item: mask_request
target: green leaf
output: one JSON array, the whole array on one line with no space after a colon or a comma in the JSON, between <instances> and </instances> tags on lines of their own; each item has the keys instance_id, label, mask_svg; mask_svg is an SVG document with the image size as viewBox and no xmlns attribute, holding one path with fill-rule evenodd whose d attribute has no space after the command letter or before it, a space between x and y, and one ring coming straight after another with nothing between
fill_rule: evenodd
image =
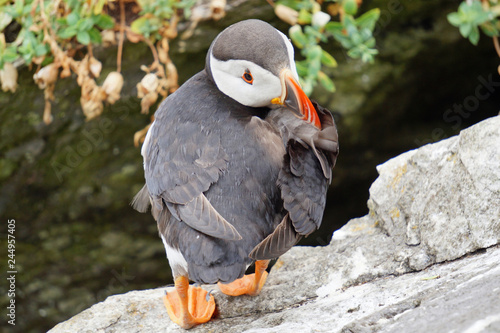
<instances>
[{"instance_id":1,"label":"green leaf","mask_svg":"<svg viewBox=\"0 0 500 333\"><path fill-rule=\"evenodd\" d=\"M1 11L0 14L0 31L3 31L12 21L12 16L5 12Z\"/></svg>"},{"instance_id":2,"label":"green leaf","mask_svg":"<svg viewBox=\"0 0 500 333\"><path fill-rule=\"evenodd\" d=\"M343 27L342 23L341 22L331 21L325 25L325 30L330 33L332 34L335 33L342 33Z\"/></svg>"},{"instance_id":3,"label":"green leaf","mask_svg":"<svg viewBox=\"0 0 500 333\"><path fill-rule=\"evenodd\" d=\"M98 0L93 9L93 14L97 15L101 14L104 6L106 4L106 0Z\"/></svg>"},{"instance_id":4,"label":"green leaf","mask_svg":"<svg viewBox=\"0 0 500 333\"><path fill-rule=\"evenodd\" d=\"M95 27L88 31L90 38L90 40L92 43L99 44L102 42L102 38L100 32L97 28L95 28Z\"/></svg>"},{"instance_id":5,"label":"green leaf","mask_svg":"<svg viewBox=\"0 0 500 333\"><path fill-rule=\"evenodd\" d=\"M357 11L358 7L356 0L343 0L342 2L342 6L346 14L351 15L355 15Z\"/></svg>"},{"instance_id":6,"label":"green leaf","mask_svg":"<svg viewBox=\"0 0 500 333\"><path fill-rule=\"evenodd\" d=\"M373 37L369 39L364 42L365 45L369 48L374 48L376 43L375 37L374 39Z\"/></svg>"},{"instance_id":7,"label":"green leaf","mask_svg":"<svg viewBox=\"0 0 500 333\"><path fill-rule=\"evenodd\" d=\"M140 17L132 22L131 27L131 29L134 33L141 34L145 31L145 27L147 26L147 18L145 17Z\"/></svg>"},{"instance_id":8,"label":"green leaf","mask_svg":"<svg viewBox=\"0 0 500 333\"><path fill-rule=\"evenodd\" d=\"M332 93L336 91L336 88L333 82L324 72L320 71L318 73L318 80L321 85L328 91Z\"/></svg>"},{"instance_id":9,"label":"green leaf","mask_svg":"<svg viewBox=\"0 0 500 333\"><path fill-rule=\"evenodd\" d=\"M322 51L323 51L321 47L318 45L316 45L311 47L308 53L308 58L312 60L313 59L317 59L321 61Z\"/></svg>"},{"instance_id":10,"label":"green leaf","mask_svg":"<svg viewBox=\"0 0 500 333\"><path fill-rule=\"evenodd\" d=\"M293 42L298 48L302 49L307 43L307 38L304 33L303 33L301 28L300 25L293 25L289 30L289 35Z\"/></svg>"},{"instance_id":11,"label":"green leaf","mask_svg":"<svg viewBox=\"0 0 500 333\"><path fill-rule=\"evenodd\" d=\"M480 26L482 31L488 36L491 37L498 36L500 32L496 26L489 22L486 23Z\"/></svg>"},{"instance_id":12,"label":"green leaf","mask_svg":"<svg viewBox=\"0 0 500 333\"><path fill-rule=\"evenodd\" d=\"M374 61L374 57L369 53L362 53L361 58L363 62L368 63L373 63Z\"/></svg>"},{"instance_id":13,"label":"green leaf","mask_svg":"<svg viewBox=\"0 0 500 333\"><path fill-rule=\"evenodd\" d=\"M310 24L312 20L312 14L308 11L304 9L299 10L299 14L297 20L298 23L303 25L306 24Z\"/></svg>"},{"instance_id":14,"label":"green leaf","mask_svg":"<svg viewBox=\"0 0 500 333\"><path fill-rule=\"evenodd\" d=\"M454 12L447 15L447 20L448 18L449 23L456 27L459 27L462 22L462 20L460 16L457 12Z\"/></svg>"},{"instance_id":15,"label":"green leaf","mask_svg":"<svg viewBox=\"0 0 500 333\"><path fill-rule=\"evenodd\" d=\"M352 58L355 59L359 59L361 56L361 51L359 47L355 47L348 50L347 55Z\"/></svg>"},{"instance_id":16,"label":"green leaf","mask_svg":"<svg viewBox=\"0 0 500 333\"><path fill-rule=\"evenodd\" d=\"M96 23L101 29L110 29L114 27L115 23L113 18L106 14L100 14Z\"/></svg>"},{"instance_id":17,"label":"green leaf","mask_svg":"<svg viewBox=\"0 0 500 333\"><path fill-rule=\"evenodd\" d=\"M304 32L307 36L311 36L314 39L323 39L324 37L322 33L314 27L308 25L304 27ZM326 40L324 40L322 41L326 42Z\"/></svg>"},{"instance_id":18,"label":"green leaf","mask_svg":"<svg viewBox=\"0 0 500 333\"><path fill-rule=\"evenodd\" d=\"M312 93L314 85L314 80L308 77L300 81L303 90L308 97L311 93Z\"/></svg>"},{"instance_id":19,"label":"green leaf","mask_svg":"<svg viewBox=\"0 0 500 333\"><path fill-rule=\"evenodd\" d=\"M362 30L361 28L359 32L362 39L363 40L367 40L371 38L372 38L372 31L368 29L364 28Z\"/></svg>"},{"instance_id":20,"label":"green leaf","mask_svg":"<svg viewBox=\"0 0 500 333\"><path fill-rule=\"evenodd\" d=\"M351 34L351 40L354 45L358 45L362 43L363 43L363 39L361 35L357 32Z\"/></svg>"},{"instance_id":21,"label":"green leaf","mask_svg":"<svg viewBox=\"0 0 500 333\"><path fill-rule=\"evenodd\" d=\"M342 22L345 29L347 33L347 35L350 35L358 31L358 29L356 25L356 21L354 19L352 15L345 15Z\"/></svg>"},{"instance_id":22,"label":"green leaf","mask_svg":"<svg viewBox=\"0 0 500 333\"><path fill-rule=\"evenodd\" d=\"M297 73L302 77L307 75L307 61L296 61L296 65Z\"/></svg>"},{"instance_id":23,"label":"green leaf","mask_svg":"<svg viewBox=\"0 0 500 333\"><path fill-rule=\"evenodd\" d=\"M58 25L68 25L66 17L60 17L62 18L58 18L55 20Z\"/></svg>"},{"instance_id":24,"label":"green leaf","mask_svg":"<svg viewBox=\"0 0 500 333\"><path fill-rule=\"evenodd\" d=\"M45 44L39 44L35 46L34 53L35 51L35 56L42 56L47 54L49 50L49 47Z\"/></svg>"},{"instance_id":25,"label":"green leaf","mask_svg":"<svg viewBox=\"0 0 500 333\"><path fill-rule=\"evenodd\" d=\"M80 20L80 16L74 11L73 10L66 18L67 24L71 26L75 26L78 22Z\"/></svg>"},{"instance_id":26,"label":"green leaf","mask_svg":"<svg viewBox=\"0 0 500 333\"><path fill-rule=\"evenodd\" d=\"M380 9L376 8L365 13L356 19L356 23L359 28L362 29L367 29L371 31L373 31L376 23L378 20L380 16Z\"/></svg>"},{"instance_id":27,"label":"green leaf","mask_svg":"<svg viewBox=\"0 0 500 333\"><path fill-rule=\"evenodd\" d=\"M24 1L14 1L14 10L16 14L17 15L13 17L18 17L22 15L24 6Z\"/></svg>"},{"instance_id":28,"label":"green leaf","mask_svg":"<svg viewBox=\"0 0 500 333\"><path fill-rule=\"evenodd\" d=\"M464 38L467 38L469 35L472 29L472 24L468 23L463 23L465 24L460 25L459 30L461 34Z\"/></svg>"},{"instance_id":29,"label":"green leaf","mask_svg":"<svg viewBox=\"0 0 500 333\"><path fill-rule=\"evenodd\" d=\"M68 39L74 37L77 33L76 27L72 26L68 27L66 27L61 29L57 32L57 36L58 36L63 39Z\"/></svg>"},{"instance_id":30,"label":"green leaf","mask_svg":"<svg viewBox=\"0 0 500 333\"><path fill-rule=\"evenodd\" d=\"M322 50L320 46L317 45L312 47L309 51L307 55L307 60L309 61L308 66L308 74L311 76L315 77L320 70L321 68L321 56Z\"/></svg>"},{"instance_id":31,"label":"green leaf","mask_svg":"<svg viewBox=\"0 0 500 333\"><path fill-rule=\"evenodd\" d=\"M26 16L31 14L32 8L32 1L29 1L29 3L25 5L22 11L22 16ZM46 10L46 15L48 12L46 8ZM23 2L25 1L20 1ZM46 3L48 3L47 1Z\"/></svg>"},{"instance_id":32,"label":"green leaf","mask_svg":"<svg viewBox=\"0 0 500 333\"><path fill-rule=\"evenodd\" d=\"M3 61L6 62L14 62L19 56L17 53L16 48L13 46L11 46L4 51L3 56Z\"/></svg>"},{"instance_id":33,"label":"green leaf","mask_svg":"<svg viewBox=\"0 0 500 333\"><path fill-rule=\"evenodd\" d=\"M90 43L90 36L88 32L86 31L79 31L76 36L77 40L80 44L87 45Z\"/></svg>"},{"instance_id":34,"label":"green leaf","mask_svg":"<svg viewBox=\"0 0 500 333\"><path fill-rule=\"evenodd\" d=\"M73 10L78 12L80 9L82 1L80 0L68 0L67 2L69 7L73 9Z\"/></svg>"},{"instance_id":35,"label":"green leaf","mask_svg":"<svg viewBox=\"0 0 500 333\"><path fill-rule=\"evenodd\" d=\"M349 49L354 46L349 38L342 32L337 31L332 34L335 39L339 42L340 42L343 47L347 49Z\"/></svg>"},{"instance_id":36,"label":"green leaf","mask_svg":"<svg viewBox=\"0 0 500 333\"><path fill-rule=\"evenodd\" d=\"M334 57L324 50L322 50L321 57L321 63L326 66L329 67L337 67L337 62Z\"/></svg>"},{"instance_id":37,"label":"green leaf","mask_svg":"<svg viewBox=\"0 0 500 333\"><path fill-rule=\"evenodd\" d=\"M31 63L32 59L32 53L23 53L22 56L23 60L24 58L25 63L29 63L27 64Z\"/></svg>"},{"instance_id":38,"label":"green leaf","mask_svg":"<svg viewBox=\"0 0 500 333\"><path fill-rule=\"evenodd\" d=\"M474 45L477 45L480 37L479 33L479 29L478 28L474 26L470 32L469 37L470 42Z\"/></svg>"},{"instance_id":39,"label":"green leaf","mask_svg":"<svg viewBox=\"0 0 500 333\"><path fill-rule=\"evenodd\" d=\"M43 67L53 62L54 62L54 57L52 56L46 56L42 62L41 65Z\"/></svg>"},{"instance_id":40,"label":"green leaf","mask_svg":"<svg viewBox=\"0 0 500 333\"><path fill-rule=\"evenodd\" d=\"M94 23L92 19L93 18L87 17L89 18L80 19L78 22L77 27L78 31L88 31L93 27Z\"/></svg>"},{"instance_id":41,"label":"green leaf","mask_svg":"<svg viewBox=\"0 0 500 333\"><path fill-rule=\"evenodd\" d=\"M149 37L152 33L156 32L162 25L161 20L156 17L147 18L145 17L141 17L132 22L131 26L131 30L136 33L144 35L145 37Z\"/></svg>"}]
</instances>

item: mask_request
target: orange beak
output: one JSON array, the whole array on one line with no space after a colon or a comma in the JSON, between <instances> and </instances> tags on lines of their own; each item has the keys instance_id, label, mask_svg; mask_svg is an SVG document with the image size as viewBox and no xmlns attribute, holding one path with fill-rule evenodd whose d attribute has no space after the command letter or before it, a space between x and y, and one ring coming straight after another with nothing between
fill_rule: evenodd
<instances>
[{"instance_id":1,"label":"orange beak","mask_svg":"<svg viewBox=\"0 0 500 333\"><path fill-rule=\"evenodd\" d=\"M289 69L283 69L280 76L282 87L282 93L281 97L274 98L271 102L274 104L282 105L289 109L299 118L312 124L321 130L321 124L316 111L310 100L301 88L300 86Z\"/></svg>"}]
</instances>

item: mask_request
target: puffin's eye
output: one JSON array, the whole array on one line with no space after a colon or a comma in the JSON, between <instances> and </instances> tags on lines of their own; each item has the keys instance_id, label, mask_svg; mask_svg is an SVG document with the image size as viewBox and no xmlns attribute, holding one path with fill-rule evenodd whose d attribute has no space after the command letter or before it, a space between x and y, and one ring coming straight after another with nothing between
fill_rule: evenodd
<instances>
[{"instance_id":1,"label":"puffin's eye","mask_svg":"<svg viewBox=\"0 0 500 333\"><path fill-rule=\"evenodd\" d=\"M249 84L253 84L253 77L249 70L247 69L246 69L244 74L242 75L242 79L247 83Z\"/></svg>"}]
</instances>

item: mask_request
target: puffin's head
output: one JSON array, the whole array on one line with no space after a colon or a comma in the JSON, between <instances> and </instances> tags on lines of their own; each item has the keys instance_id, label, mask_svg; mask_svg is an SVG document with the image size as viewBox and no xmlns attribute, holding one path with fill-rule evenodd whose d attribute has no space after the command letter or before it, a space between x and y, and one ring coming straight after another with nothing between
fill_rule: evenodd
<instances>
[{"instance_id":1,"label":"puffin's head","mask_svg":"<svg viewBox=\"0 0 500 333\"><path fill-rule=\"evenodd\" d=\"M252 19L239 22L230 26L220 33L213 42L207 55L206 69L220 91L243 105L251 107L273 107L277 105L282 105L294 112L300 118L311 123L320 128L321 124L316 112L309 99L298 84L298 75L295 67L293 46L285 35L267 23L259 20Z\"/></svg>"}]
</instances>

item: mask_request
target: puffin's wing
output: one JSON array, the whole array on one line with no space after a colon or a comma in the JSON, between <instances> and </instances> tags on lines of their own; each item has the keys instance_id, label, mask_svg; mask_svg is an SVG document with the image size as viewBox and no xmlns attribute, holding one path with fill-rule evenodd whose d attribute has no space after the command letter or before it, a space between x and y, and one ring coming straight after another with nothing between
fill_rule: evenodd
<instances>
[{"instance_id":1,"label":"puffin's wing","mask_svg":"<svg viewBox=\"0 0 500 333\"><path fill-rule=\"evenodd\" d=\"M138 211L139 212L144 213L148 210L151 203L149 193L146 185L144 185L142 189L135 195L131 203L132 207Z\"/></svg>"},{"instance_id":2,"label":"puffin's wing","mask_svg":"<svg viewBox=\"0 0 500 333\"><path fill-rule=\"evenodd\" d=\"M227 157L220 143L220 134L213 131L202 131L199 124L191 122L169 122L169 119L157 118L144 144L146 145L143 150L146 184L151 195L160 197L168 202L178 204L187 204L202 193L208 190L211 184L217 182L221 173L227 167Z\"/></svg>"},{"instance_id":3,"label":"puffin's wing","mask_svg":"<svg viewBox=\"0 0 500 333\"><path fill-rule=\"evenodd\" d=\"M288 145L287 149L288 153L285 157L285 161L284 166L279 174L278 183L281 188L281 195L284 202L284 208L289 212L290 218L295 229L298 234L307 236L316 230L320 227L323 213L326 202L326 195L329 179L324 176L320 161L312 150L298 142L291 140Z\"/></svg>"},{"instance_id":4,"label":"puffin's wing","mask_svg":"<svg viewBox=\"0 0 500 333\"><path fill-rule=\"evenodd\" d=\"M298 243L302 236L296 232L292 224L289 214L286 214L282 221L275 230L255 247L249 255L249 257L255 260L265 260L277 258L286 252L292 247Z\"/></svg>"},{"instance_id":5,"label":"puffin's wing","mask_svg":"<svg viewBox=\"0 0 500 333\"><path fill-rule=\"evenodd\" d=\"M250 257L256 260L277 258L286 252L300 240L302 236L307 236L319 228L321 221L326 201L326 195L329 179L325 178L319 161L313 151L297 141L290 140L287 146L287 153L284 159L283 167L278 176L278 185L281 189L281 195L284 207L288 212L275 230L252 250Z\"/></svg>"},{"instance_id":6,"label":"puffin's wing","mask_svg":"<svg viewBox=\"0 0 500 333\"><path fill-rule=\"evenodd\" d=\"M220 133L212 131L203 131L200 124L186 121L182 122L166 118L167 110L161 110L150 129L143 145L142 153L144 161L146 184L153 206L153 215L160 216L158 213L166 206L172 215L196 230L217 238L230 239L242 239L235 228L220 215L208 200L203 193L214 183L218 181L220 175L227 166L227 157L220 143ZM135 208L144 211L148 204L145 200L144 190L141 190L134 199L133 204Z\"/></svg>"},{"instance_id":7,"label":"puffin's wing","mask_svg":"<svg viewBox=\"0 0 500 333\"><path fill-rule=\"evenodd\" d=\"M211 204L204 194L202 193L187 204L177 204L167 203L167 207L174 216L181 221L187 224L191 227L210 236L230 240L238 240L242 238L236 229L220 215L217 211Z\"/></svg>"},{"instance_id":8,"label":"puffin's wing","mask_svg":"<svg viewBox=\"0 0 500 333\"><path fill-rule=\"evenodd\" d=\"M314 147L315 153L320 161L322 167L326 166L331 171L334 166L335 166L337 157L339 153L339 145L337 128L331 112L319 105L316 101L312 100L312 103L316 110L322 125L322 129L314 137ZM323 156L320 156L319 152L323 152Z\"/></svg>"},{"instance_id":9,"label":"puffin's wing","mask_svg":"<svg viewBox=\"0 0 500 333\"><path fill-rule=\"evenodd\" d=\"M313 101L314 106L320 118L322 126L321 131L307 123L300 121L294 116L283 114L281 109L273 112L270 119L281 131L286 148L283 166L279 174L278 181L285 209L288 213L275 231L255 247L250 255L254 259L259 260L275 258L283 254L298 242L302 236L307 236L320 227L326 202L326 194L332 175L331 171L335 163L339 151L337 130L331 113Z\"/></svg>"},{"instance_id":10,"label":"puffin's wing","mask_svg":"<svg viewBox=\"0 0 500 333\"><path fill-rule=\"evenodd\" d=\"M316 110L321 122L322 129L320 130L306 122L297 122L297 120L292 118L284 122L284 140L294 139L307 145L316 156L321 166L324 176L330 180L332 176L332 169L335 165L337 156L339 152L338 137L337 129L331 112L319 105L316 101L312 100L312 103Z\"/></svg>"}]
</instances>

